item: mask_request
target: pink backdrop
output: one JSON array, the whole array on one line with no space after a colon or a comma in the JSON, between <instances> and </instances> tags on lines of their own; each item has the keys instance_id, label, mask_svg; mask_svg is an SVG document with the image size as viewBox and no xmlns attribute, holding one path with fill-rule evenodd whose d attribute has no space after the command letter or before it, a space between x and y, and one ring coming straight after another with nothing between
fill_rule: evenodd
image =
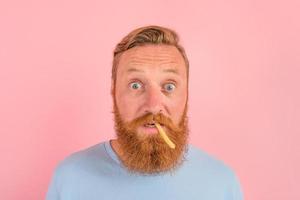
<instances>
[{"instance_id":1,"label":"pink backdrop","mask_svg":"<svg viewBox=\"0 0 300 200\"><path fill-rule=\"evenodd\" d=\"M22 1L4 1L0 2L0 111L0 131L1 135L0 154L1 159L0 176L0 198L7 200L36 200L44 198L54 168L58 162L70 153L108 139L116 137L113 130L112 101L110 94L110 72L114 45L129 31L139 26L153 24L164 25L175 29L180 35L190 60L191 68L189 113L191 134L190 142L223 160L233 168L239 177L247 200L267 200L300 199L299 186L300 95L299 88L300 63L299 48L300 44L299 1L238 0L220 1L167 1L155 0L142 2L137 0L101 2L95 0L79 1L63 0L41 1L36 0Z\"/></svg>"}]
</instances>

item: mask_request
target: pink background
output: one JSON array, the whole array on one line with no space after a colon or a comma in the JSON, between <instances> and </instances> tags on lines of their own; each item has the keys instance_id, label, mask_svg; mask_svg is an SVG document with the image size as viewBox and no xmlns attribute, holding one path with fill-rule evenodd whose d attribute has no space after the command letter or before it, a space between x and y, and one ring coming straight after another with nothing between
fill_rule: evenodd
<instances>
[{"instance_id":1,"label":"pink background","mask_svg":"<svg viewBox=\"0 0 300 200\"><path fill-rule=\"evenodd\" d=\"M234 169L239 176L246 200L267 200L300 199L299 186L300 96L299 87L300 63L299 48L300 44L299 1L242 0L216 1L163 1L159 0L145 1L118 1L102 2L94 0L80 1L63 0L47 1L32 0L26 1L6 1L2 0L0 4L0 111L0 131L1 135L0 154L1 161L0 174L0 198L7 200L25 200L44 199L53 170L57 163L72 152L115 137L113 128L112 101L110 94L110 77L113 47L129 31L136 27L150 24L165 25L178 31L191 63L189 113L191 134L190 142L223 160Z\"/></svg>"}]
</instances>

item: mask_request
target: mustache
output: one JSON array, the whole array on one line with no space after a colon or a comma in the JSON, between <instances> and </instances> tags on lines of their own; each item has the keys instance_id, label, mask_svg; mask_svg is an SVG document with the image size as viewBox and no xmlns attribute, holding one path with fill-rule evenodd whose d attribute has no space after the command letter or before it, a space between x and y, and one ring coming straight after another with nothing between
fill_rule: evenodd
<instances>
[{"instance_id":1,"label":"mustache","mask_svg":"<svg viewBox=\"0 0 300 200\"><path fill-rule=\"evenodd\" d=\"M163 126L174 131L180 131L180 128L174 124L174 122L170 118L166 116L161 113L155 114L151 113L147 113L142 116L138 117L131 121L125 124L131 129L135 129L140 126L149 123L154 123L152 122L158 123Z\"/></svg>"}]
</instances>

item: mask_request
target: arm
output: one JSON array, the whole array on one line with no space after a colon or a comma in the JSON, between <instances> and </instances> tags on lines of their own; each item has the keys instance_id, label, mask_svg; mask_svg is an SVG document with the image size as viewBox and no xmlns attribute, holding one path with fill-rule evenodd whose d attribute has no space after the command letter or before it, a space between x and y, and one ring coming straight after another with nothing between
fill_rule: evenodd
<instances>
[{"instance_id":1,"label":"arm","mask_svg":"<svg viewBox=\"0 0 300 200\"><path fill-rule=\"evenodd\" d=\"M58 177L57 173L58 173L56 169L49 185L48 190L46 196L46 200L59 200L59 198L60 200L58 191L57 186L57 177Z\"/></svg>"},{"instance_id":2,"label":"arm","mask_svg":"<svg viewBox=\"0 0 300 200\"><path fill-rule=\"evenodd\" d=\"M243 200L244 198L243 199L243 194L239 180L235 174L233 172L233 176L232 177L230 186L229 191L227 194L225 199L228 200Z\"/></svg>"}]
</instances>

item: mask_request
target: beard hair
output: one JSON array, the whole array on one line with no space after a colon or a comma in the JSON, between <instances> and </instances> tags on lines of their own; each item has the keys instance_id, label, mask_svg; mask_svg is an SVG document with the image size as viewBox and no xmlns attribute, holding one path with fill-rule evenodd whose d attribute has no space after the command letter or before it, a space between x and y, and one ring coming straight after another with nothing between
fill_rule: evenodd
<instances>
[{"instance_id":1,"label":"beard hair","mask_svg":"<svg viewBox=\"0 0 300 200\"><path fill-rule=\"evenodd\" d=\"M186 155L188 151L188 139L189 133L187 119L187 103L186 105L179 124L175 125L170 118L167 117L160 113L155 115L148 113L129 122L124 122L121 116L114 100L114 110L115 130L117 134L117 138L121 151L120 159L123 165L127 168L128 172L135 174L136 173L144 175L152 174L153 175L163 173L168 171L172 173L180 167L186 159ZM152 120L163 125L169 138L176 145L175 150L169 147L159 134L148 135L144 134L138 134L137 128Z\"/></svg>"}]
</instances>

